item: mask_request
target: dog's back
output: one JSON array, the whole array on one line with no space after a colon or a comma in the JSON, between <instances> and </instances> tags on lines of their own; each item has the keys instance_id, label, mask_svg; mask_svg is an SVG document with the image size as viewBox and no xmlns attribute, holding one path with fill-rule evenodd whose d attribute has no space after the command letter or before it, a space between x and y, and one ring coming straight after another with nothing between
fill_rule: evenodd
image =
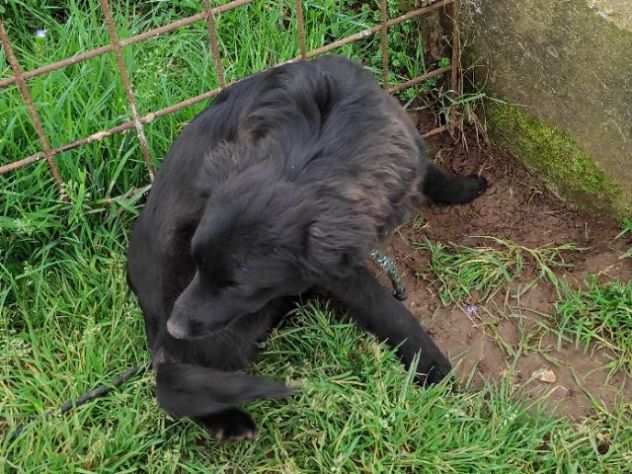
<instances>
[{"instance_id":1,"label":"dog's back","mask_svg":"<svg viewBox=\"0 0 632 474\"><path fill-rule=\"evenodd\" d=\"M161 165L145 208L135 225L130 244L128 265L131 285L140 298L144 313L152 315L150 319L166 319L178 295L187 284L194 271L189 253L190 239L210 193L219 192L229 175L251 165L250 160L274 160L284 179L319 189L313 194L343 200L350 208L368 216L376 225L376 236L383 237L386 232L400 223L419 197L419 186L425 164L421 141L399 105L378 86L370 72L344 58L332 56L308 62L291 64L257 74L224 90L213 103L184 128ZM258 147L259 153L221 154L223 147L240 145ZM148 332L152 341L160 325L149 322Z\"/></svg>"}]
</instances>

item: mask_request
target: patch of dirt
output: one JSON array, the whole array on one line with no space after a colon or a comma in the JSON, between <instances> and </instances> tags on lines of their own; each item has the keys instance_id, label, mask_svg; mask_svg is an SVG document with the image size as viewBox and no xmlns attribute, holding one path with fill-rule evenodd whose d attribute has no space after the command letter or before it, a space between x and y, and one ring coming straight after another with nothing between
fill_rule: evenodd
<instances>
[{"instance_id":1,"label":"patch of dirt","mask_svg":"<svg viewBox=\"0 0 632 474\"><path fill-rule=\"evenodd\" d=\"M385 252L395 259L408 293L406 304L419 319L454 363L459 379L473 387L509 376L518 394L528 400L541 401L547 408L574 419L580 419L593 413L595 401L611 408L620 397L632 402L632 380L623 373L611 374L608 368L612 355L598 348L585 351L567 342L559 341L548 328L556 296L553 288L543 282L524 292L525 284L534 277L528 274L484 305L476 301L444 308L436 294L435 283L421 276L430 272L428 253L416 250L411 243L427 238L433 241L471 246L481 242L473 236L492 236L509 240L528 247L574 243L585 250L570 255L572 267L559 272L573 287L582 287L588 274L596 274L604 280L632 278L632 259L619 259L625 250L625 243L614 239L620 230L616 222L606 217L576 210L556 197L547 187L513 157L494 147L477 147L473 138L469 142L469 151L455 144L446 133L427 140L429 150L436 161L449 170L461 174L481 173L490 181L490 189L472 204L450 207L429 206L421 210L420 218L401 227L386 243ZM431 128L420 124L420 130ZM385 285L389 282L382 276Z\"/></svg>"}]
</instances>

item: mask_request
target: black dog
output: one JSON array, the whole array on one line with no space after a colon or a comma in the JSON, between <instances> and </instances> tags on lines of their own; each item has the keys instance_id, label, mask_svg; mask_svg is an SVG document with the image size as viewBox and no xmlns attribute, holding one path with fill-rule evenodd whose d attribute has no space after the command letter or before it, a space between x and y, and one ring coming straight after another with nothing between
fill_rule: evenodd
<instances>
[{"instance_id":1,"label":"black dog","mask_svg":"<svg viewBox=\"0 0 632 474\"><path fill-rule=\"evenodd\" d=\"M367 271L368 254L427 197L435 203L454 204L470 202L487 188L484 178L450 176L426 159L421 137L395 99L383 91L365 69L339 56L285 65L256 75L224 90L209 107L187 125L162 164L145 207L132 232L128 255L128 279L144 313L147 336L157 380L157 402L172 416L194 418L220 437L235 439L254 436L255 426L249 415L235 407L248 400L288 396L289 389L282 383L241 373L255 354L258 341L265 337L292 305L292 298L314 289L324 290L342 304L359 325L395 347L406 366L421 352L417 373L420 383L438 383L451 369L449 362L406 308Z\"/></svg>"}]
</instances>

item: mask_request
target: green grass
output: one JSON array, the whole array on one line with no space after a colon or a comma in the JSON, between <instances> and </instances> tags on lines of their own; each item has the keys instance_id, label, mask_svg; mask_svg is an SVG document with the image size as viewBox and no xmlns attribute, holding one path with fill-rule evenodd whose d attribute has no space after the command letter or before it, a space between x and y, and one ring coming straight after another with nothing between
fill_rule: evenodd
<instances>
[{"instance_id":1,"label":"green grass","mask_svg":"<svg viewBox=\"0 0 632 474\"><path fill-rule=\"evenodd\" d=\"M624 219L622 226L622 231L618 234L617 239L627 238L632 243L632 228L632 219ZM632 245L629 250L624 253L620 258L632 258Z\"/></svg>"},{"instance_id":2,"label":"green grass","mask_svg":"<svg viewBox=\"0 0 632 474\"><path fill-rule=\"evenodd\" d=\"M171 422L157 410L151 396L151 375L129 383L111 395L83 407L66 416L35 421L16 441L0 445L8 463L3 466L23 472L144 472L480 472L622 472L631 444L631 414L625 408L588 422L580 429L520 405L513 400L509 384L476 392L449 393L444 385L424 391L414 385L393 354L351 325L335 319L325 305L312 304L300 309L289 326L275 332L256 368L260 372L301 382L301 391L288 402L261 402L251 406L261 430L256 442L228 445L215 442L190 421ZM100 380L111 377L113 368L136 362L144 357L139 316L133 304L123 297L119 300L104 302L115 306L110 322L74 324L74 334L62 322L51 324L49 330L28 339L10 372L15 395L1 409L14 422L18 413L27 414L60 404L62 400ZM99 273L106 284L110 272L117 281L117 271L104 266ZM73 295L54 299L62 306L75 304ZM64 360L54 355L66 345ZM77 313L94 306L88 301Z\"/></svg>"},{"instance_id":3,"label":"green grass","mask_svg":"<svg viewBox=\"0 0 632 474\"><path fill-rule=\"evenodd\" d=\"M560 283L553 270L567 266L564 259L565 253L577 251L577 247L571 244L538 248L529 248L512 242L491 237L482 237L492 245L471 247L429 241L413 243L417 249L430 252L431 269L439 284L438 293L443 305L466 302L465 300L473 298L480 302L486 302L520 275L531 265L535 270L536 278L549 282L559 289Z\"/></svg>"},{"instance_id":4,"label":"green grass","mask_svg":"<svg viewBox=\"0 0 632 474\"><path fill-rule=\"evenodd\" d=\"M106 55L30 80L28 84L51 144L58 146L128 120L127 102L112 55ZM124 54L140 113L144 114L217 87L218 83L209 51L206 23L199 22L186 28L125 49ZM109 42L98 0L72 0L65 2L18 1L6 7L6 23L16 54L24 69L29 70ZM258 0L249 5L221 15L217 23L226 77L230 82L299 55L291 1ZM147 185L147 175L135 134L131 132L63 154L56 160L65 181L72 189L86 188L85 203L90 206L100 199L123 194L132 188ZM6 218L24 221L59 221L65 212L57 206L57 195L45 163L41 162L18 172L0 177L0 186L6 199L0 200ZM375 25L379 17L376 2L366 2L361 9L346 0L305 0L304 5L308 48L316 47ZM37 153L41 147L16 87L0 91L0 165ZM126 37L200 11L202 3L187 1L146 1L118 0L111 2L120 36ZM425 64L415 22L408 22L391 30L391 84L410 78L436 65ZM159 162L185 123L206 105L201 103L170 116L161 118L145 127L154 161ZM379 35L332 51L363 61L381 79L381 60L379 54ZM401 99L409 99L435 86L433 81L405 91ZM8 65L0 60L0 77L12 75ZM34 37L36 27L48 30L45 38ZM397 14L396 2L390 1L391 15Z\"/></svg>"},{"instance_id":5,"label":"green grass","mask_svg":"<svg viewBox=\"0 0 632 474\"><path fill-rule=\"evenodd\" d=\"M615 280L602 285L595 279L590 279L586 289L572 291L568 291L564 298L556 305L555 313L557 322L562 332L572 336L580 343L586 346L597 343L608 348L616 353L617 357L615 361L617 368L623 368L632 374L632 282L623 283Z\"/></svg>"},{"instance_id":6,"label":"green grass","mask_svg":"<svg viewBox=\"0 0 632 474\"><path fill-rule=\"evenodd\" d=\"M44 162L0 178L0 472L166 472L508 472L623 472L632 462L632 415L625 405L578 427L517 403L508 384L451 394L443 385L426 391L415 387L392 353L358 330L337 320L324 305L302 307L291 325L276 332L254 370L301 383L303 389L290 401L257 403L251 408L262 430L256 443L218 445L189 421L172 422L156 407L150 373L63 417L39 418L12 442L4 436L17 424L54 408L148 359L141 314L125 283L124 259L129 223L138 212L140 194L125 194L132 188L147 185L147 176L135 136L130 132L65 154L57 159L72 202L60 203ZM29 81L29 85L53 145L59 145L128 119L126 102L111 56L105 56ZM141 114L217 87L203 22L124 51ZM17 54L26 70L108 42L97 0L43 1L16 0L7 5L3 14ZM227 78L233 80L298 55L293 23L286 20L294 2L258 1L247 7L221 16L218 23ZM489 257L477 248L462 256L440 246L430 247L446 301L455 301L475 291L489 294L532 263L550 279L564 249L533 253L498 241ZM335 0L305 1L308 46L315 47L375 24L378 18L374 4L357 8L358 2ZM0 92L0 163L5 163L38 151L39 145L15 87ZM111 1L122 37L201 11L199 1ZM418 25L411 23L390 30L392 81L404 80L437 65L426 64L415 41ZM184 124L205 105L200 104L145 127L154 159L160 160ZM338 52L364 61L380 77L379 37L342 48ZM405 101L436 85L429 82L400 96ZM44 39L34 38L33 30L42 27L49 31ZM0 61L0 77L11 75L4 61ZM102 199L122 195L110 203Z\"/></svg>"}]
</instances>

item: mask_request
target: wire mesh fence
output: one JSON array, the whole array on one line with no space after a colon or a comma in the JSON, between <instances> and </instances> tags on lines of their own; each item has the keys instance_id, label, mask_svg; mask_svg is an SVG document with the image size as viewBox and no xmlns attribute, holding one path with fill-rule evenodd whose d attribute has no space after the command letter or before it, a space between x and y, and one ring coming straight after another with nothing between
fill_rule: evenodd
<instances>
[{"instance_id":1,"label":"wire mesh fence","mask_svg":"<svg viewBox=\"0 0 632 474\"><path fill-rule=\"evenodd\" d=\"M16 85L40 144L40 151L18 159L12 158L0 167L1 176L45 159L62 199L67 199L63 179L56 163L56 157L66 152L131 130L135 131L150 181L154 175L154 166L144 127L153 121L214 97L227 87L246 77L238 78L230 83L226 80L216 21L222 14L249 4L255 0L235 0L212 8L208 0L203 0L204 10L198 13L126 38L120 38L113 16L109 0L100 0L103 15L109 39L109 44L78 53L70 57L29 70L23 70L13 49L11 40L2 19L0 19L0 38L6 59L12 70L13 76L0 79L0 90ZM379 34L383 85L390 93L397 93L436 77L450 73L450 88L454 91L459 90L458 59L459 55L458 0L442 0L428 1L422 6L395 17L389 17L388 0L378 0L380 9L380 22L374 26L333 41L313 49L308 49L306 42L306 29L302 0L294 0L294 20L296 24L296 38L292 39L297 43L299 55L287 61L276 64L272 67L318 56L335 50L341 47ZM129 119L113 127L102 130L63 144L53 147L42 123L41 115L35 104L28 84L28 80L107 54L113 54L119 77L125 91ZM219 87L142 115L138 111L134 89L123 55L123 49L189 26L198 22L207 22L209 50L212 58ZM397 84L389 85L389 28L438 11L445 11L452 20L453 26L451 35L452 59L449 66L439 67ZM430 136L447 131L450 125L442 125L426 132L423 136Z\"/></svg>"}]
</instances>

